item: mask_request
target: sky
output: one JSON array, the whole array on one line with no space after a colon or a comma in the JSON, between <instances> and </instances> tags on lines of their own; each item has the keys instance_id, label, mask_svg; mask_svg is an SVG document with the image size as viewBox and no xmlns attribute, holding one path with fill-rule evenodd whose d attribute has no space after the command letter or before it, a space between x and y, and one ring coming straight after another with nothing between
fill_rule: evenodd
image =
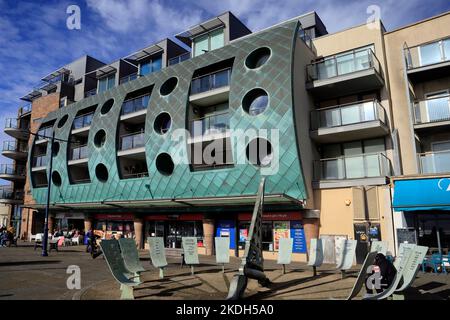
<instances>
[{"instance_id":1,"label":"sky","mask_svg":"<svg viewBox=\"0 0 450 320\"><path fill-rule=\"evenodd\" d=\"M450 0L386 0L382 1L368 0L222 0L93 0L56 0L40 1L0 0L0 142L14 139L2 133L6 118L16 117L18 108L25 103L19 99L33 89L43 77L62 66L82 56L87 54L107 63L111 62L167 37L173 38L175 34L186 30L191 26L230 10L253 31L257 31L293 17L315 10L321 18L330 33L366 22L372 13L366 12L370 6L378 6L380 10L380 17L388 31L413 22L450 10ZM81 29L70 30L65 23L69 16L66 9L71 5L79 5L81 16ZM0 163L10 163L10 160L0 155ZM0 180L0 185L7 182Z\"/></svg>"}]
</instances>

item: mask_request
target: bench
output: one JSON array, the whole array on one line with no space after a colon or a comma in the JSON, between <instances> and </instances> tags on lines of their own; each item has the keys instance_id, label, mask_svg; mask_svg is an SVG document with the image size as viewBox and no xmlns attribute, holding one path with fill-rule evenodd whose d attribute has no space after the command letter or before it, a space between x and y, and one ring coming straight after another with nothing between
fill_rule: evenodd
<instances>
[{"instance_id":1,"label":"bench","mask_svg":"<svg viewBox=\"0 0 450 320\"><path fill-rule=\"evenodd\" d=\"M126 268L120 249L119 242L116 240L103 240L99 243L108 266L112 274L115 279L120 285L121 295L120 299L134 299L134 287L139 285L142 282L134 280L134 275Z\"/></svg>"},{"instance_id":2,"label":"bench","mask_svg":"<svg viewBox=\"0 0 450 320\"><path fill-rule=\"evenodd\" d=\"M134 239L126 238L122 238L118 240L123 260L126 268L131 272L132 272L137 280L140 281L140 273L145 271L140 262L139 255Z\"/></svg>"}]
</instances>

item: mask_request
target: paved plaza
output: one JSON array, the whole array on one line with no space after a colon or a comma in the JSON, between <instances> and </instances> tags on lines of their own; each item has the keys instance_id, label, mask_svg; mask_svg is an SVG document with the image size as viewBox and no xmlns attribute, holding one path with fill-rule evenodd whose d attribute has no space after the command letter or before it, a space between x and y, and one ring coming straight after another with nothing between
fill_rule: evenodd
<instances>
[{"instance_id":1,"label":"paved plaza","mask_svg":"<svg viewBox=\"0 0 450 320\"><path fill-rule=\"evenodd\" d=\"M113 278L102 255L94 260L86 253L84 246L61 247L59 252L51 251L49 257L41 257L39 248L35 251L31 243L19 243L19 247L0 248L0 299L98 300L119 299L119 285ZM232 257L223 275L221 266L216 265L214 257L200 256L200 265L195 267L195 274L191 275L189 267L181 267L179 257L168 257L169 266L165 270L165 279L158 279L158 270L151 265L148 251L140 250L141 263L146 270L141 277L143 282L135 291L136 300L153 299L222 300L226 298L229 284L239 265L239 259ZM318 276L314 278L311 269L303 263L294 263L286 268L286 274L282 275L281 268L275 261L265 261L266 273L272 283L269 288L260 287L256 281L250 279L245 298L255 300L277 299L282 300L343 299L348 295L355 281L356 273L360 266L356 266L346 279L342 279L339 271L333 270L333 265L325 265L318 269ZM431 299L446 300L450 299L450 276L418 272L419 276L407 293L408 299ZM81 271L81 289L68 290L66 282L69 276L66 269L71 265L79 266ZM364 288L358 298L364 293Z\"/></svg>"}]
</instances>

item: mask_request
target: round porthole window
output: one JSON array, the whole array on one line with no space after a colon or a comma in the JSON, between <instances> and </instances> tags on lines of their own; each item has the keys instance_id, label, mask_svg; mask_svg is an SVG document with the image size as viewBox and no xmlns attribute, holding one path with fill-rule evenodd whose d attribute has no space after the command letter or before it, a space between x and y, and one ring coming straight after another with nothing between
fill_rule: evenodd
<instances>
[{"instance_id":1,"label":"round porthole window","mask_svg":"<svg viewBox=\"0 0 450 320\"><path fill-rule=\"evenodd\" d=\"M271 50L267 47L263 47L255 50L251 53L250 53L246 59L245 64L249 69L256 69L260 67L265 64L270 57L271 55Z\"/></svg>"},{"instance_id":2,"label":"round porthole window","mask_svg":"<svg viewBox=\"0 0 450 320\"><path fill-rule=\"evenodd\" d=\"M61 186L62 182L61 176L60 175L57 171L53 171L51 176L53 184L57 186Z\"/></svg>"},{"instance_id":3,"label":"round porthole window","mask_svg":"<svg viewBox=\"0 0 450 320\"><path fill-rule=\"evenodd\" d=\"M106 132L102 129L98 131L97 132L94 137L94 143L97 148L98 148L102 147L105 143L106 139Z\"/></svg>"},{"instance_id":4,"label":"round porthole window","mask_svg":"<svg viewBox=\"0 0 450 320\"><path fill-rule=\"evenodd\" d=\"M54 141L52 148L52 154L53 156L57 156L59 152L60 148L60 143L58 141Z\"/></svg>"},{"instance_id":5,"label":"round porthole window","mask_svg":"<svg viewBox=\"0 0 450 320\"><path fill-rule=\"evenodd\" d=\"M268 140L261 138L256 138L251 141L247 146L246 151L246 156L248 161L253 165L259 167L264 167L269 166L273 158L272 149L272 145Z\"/></svg>"},{"instance_id":6,"label":"round porthole window","mask_svg":"<svg viewBox=\"0 0 450 320\"><path fill-rule=\"evenodd\" d=\"M265 111L266 107L267 109L269 99L266 91L260 88L256 88L248 92L244 97L242 102L242 106L245 112L252 116L255 116Z\"/></svg>"},{"instance_id":7,"label":"round porthole window","mask_svg":"<svg viewBox=\"0 0 450 320\"><path fill-rule=\"evenodd\" d=\"M103 105L100 111L102 115L106 114L107 113L110 111L114 104L114 99L110 99L106 101Z\"/></svg>"},{"instance_id":8,"label":"round porthole window","mask_svg":"<svg viewBox=\"0 0 450 320\"><path fill-rule=\"evenodd\" d=\"M156 167L159 172L163 175L164 175L168 176L172 174L174 170L174 163L170 155L166 153L162 153L157 156L156 161Z\"/></svg>"},{"instance_id":9,"label":"round porthole window","mask_svg":"<svg viewBox=\"0 0 450 320\"><path fill-rule=\"evenodd\" d=\"M163 83L160 89L160 94L163 96L169 95L175 88L177 86L178 80L176 77L171 77L173 78L170 78Z\"/></svg>"},{"instance_id":10,"label":"round porthole window","mask_svg":"<svg viewBox=\"0 0 450 320\"><path fill-rule=\"evenodd\" d=\"M96 167L95 172L97 179L101 182L106 182L108 179L108 171L105 165L100 163Z\"/></svg>"},{"instance_id":11,"label":"round porthole window","mask_svg":"<svg viewBox=\"0 0 450 320\"><path fill-rule=\"evenodd\" d=\"M168 132L171 126L171 119L170 115L167 112L163 112L156 117L154 123L154 129L158 134L163 135Z\"/></svg>"},{"instance_id":12,"label":"round porthole window","mask_svg":"<svg viewBox=\"0 0 450 320\"><path fill-rule=\"evenodd\" d=\"M59 121L57 125L58 128L62 128L64 126L68 119L68 115L64 115Z\"/></svg>"}]
</instances>

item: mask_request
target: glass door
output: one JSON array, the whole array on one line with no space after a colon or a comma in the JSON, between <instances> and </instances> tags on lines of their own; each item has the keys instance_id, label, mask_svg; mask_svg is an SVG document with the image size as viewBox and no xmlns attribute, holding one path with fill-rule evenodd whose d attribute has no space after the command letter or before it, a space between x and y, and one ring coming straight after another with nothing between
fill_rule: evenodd
<instances>
[{"instance_id":1,"label":"glass door","mask_svg":"<svg viewBox=\"0 0 450 320\"><path fill-rule=\"evenodd\" d=\"M450 119L450 107L449 92L450 91L447 90L434 93L426 94L426 110L427 118L428 122L439 121Z\"/></svg>"}]
</instances>

